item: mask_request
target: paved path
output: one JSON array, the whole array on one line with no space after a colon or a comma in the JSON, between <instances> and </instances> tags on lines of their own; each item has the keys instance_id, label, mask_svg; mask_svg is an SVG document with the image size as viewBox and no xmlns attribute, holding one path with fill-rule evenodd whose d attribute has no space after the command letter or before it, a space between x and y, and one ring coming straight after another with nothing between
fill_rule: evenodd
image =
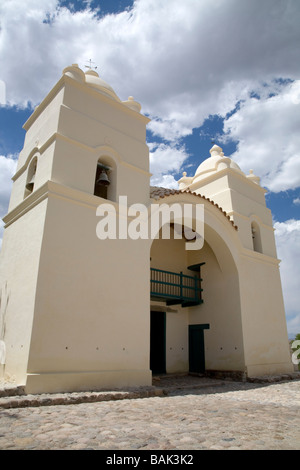
<instances>
[{"instance_id":1,"label":"paved path","mask_svg":"<svg viewBox=\"0 0 300 470\"><path fill-rule=\"evenodd\" d=\"M143 450L249 449L300 450L300 380L295 380L271 384L256 384L198 379L198 384L195 379L187 383L183 380L172 383L157 382L155 386L168 388L167 395L149 397L67 405L38 406L21 408L0 408L0 449L36 449L41 450L52 449Z\"/></svg>"}]
</instances>

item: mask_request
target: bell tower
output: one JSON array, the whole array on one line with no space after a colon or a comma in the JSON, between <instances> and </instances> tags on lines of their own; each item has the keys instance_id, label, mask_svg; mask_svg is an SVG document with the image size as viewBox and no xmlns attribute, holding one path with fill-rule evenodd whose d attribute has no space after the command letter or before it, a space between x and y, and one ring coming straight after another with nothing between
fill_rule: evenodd
<instances>
[{"instance_id":1,"label":"bell tower","mask_svg":"<svg viewBox=\"0 0 300 470\"><path fill-rule=\"evenodd\" d=\"M254 175L252 169L247 176L231 158L225 156L220 146L214 145L210 151L211 156L202 162L197 169L193 177L184 176L179 181L180 190L189 190L210 199L221 208L237 227L238 244L236 242L235 265L239 275L239 291L241 311L241 321L243 333L243 348L246 372L249 377L258 375L284 373L291 373L293 369L290 359L287 330L279 267L279 261L277 257L271 211L266 207L265 194L266 190L260 186L258 177Z\"/></svg>"},{"instance_id":2,"label":"bell tower","mask_svg":"<svg viewBox=\"0 0 300 470\"><path fill-rule=\"evenodd\" d=\"M225 156L221 147L214 145L210 151L211 156L202 162L198 167L193 178L185 175L179 181L179 185L180 189L187 189L210 198L221 207L239 228L238 233L243 246L248 249L276 258L276 250L271 211L266 207L265 196L266 190L260 186L260 178L254 175L253 170L246 176L235 162L230 158Z\"/></svg>"},{"instance_id":3,"label":"bell tower","mask_svg":"<svg viewBox=\"0 0 300 470\"><path fill-rule=\"evenodd\" d=\"M13 378L30 392L80 390L122 385L149 385L151 380L148 357L149 289L146 276L138 271L147 269L150 262L146 249L130 240L99 240L96 235L97 217L96 212L99 205L109 203L109 210L116 216L119 212L119 196L126 196L129 204L137 202L147 204L149 200L149 152L146 142L146 125L150 120L141 113L141 105L131 97L122 102L113 89L94 70L82 71L76 63L64 69L61 77L23 126L26 131L24 146L20 154L12 190L8 213L4 218L5 228L0 261L1 317L5 355L2 374ZM135 294L123 284L126 276L135 280L132 285ZM133 266L132 258L139 258Z\"/></svg>"}]
</instances>

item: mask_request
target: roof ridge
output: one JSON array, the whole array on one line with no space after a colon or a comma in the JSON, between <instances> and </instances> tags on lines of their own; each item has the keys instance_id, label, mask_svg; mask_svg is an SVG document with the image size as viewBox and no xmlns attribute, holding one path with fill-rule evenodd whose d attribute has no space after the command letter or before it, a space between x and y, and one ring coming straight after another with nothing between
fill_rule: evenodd
<instances>
[{"instance_id":1,"label":"roof ridge","mask_svg":"<svg viewBox=\"0 0 300 470\"><path fill-rule=\"evenodd\" d=\"M230 217L222 208L219 204L216 203L211 199L205 196L189 190L190 189L183 189L185 190L166 188L154 186L150 187L150 198L155 199L157 200L171 195L188 193L206 200L221 211L224 216L229 220L231 224L235 229L236 230L238 230L238 228L230 218Z\"/></svg>"}]
</instances>

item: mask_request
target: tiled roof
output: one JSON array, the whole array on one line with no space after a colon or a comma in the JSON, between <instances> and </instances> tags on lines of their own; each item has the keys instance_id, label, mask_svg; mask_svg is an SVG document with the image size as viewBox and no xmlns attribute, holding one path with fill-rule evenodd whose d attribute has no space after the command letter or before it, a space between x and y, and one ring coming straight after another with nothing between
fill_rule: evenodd
<instances>
[{"instance_id":1,"label":"tiled roof","mask_svg":"<svg viewBox=\"0 0 300 470\"><path fill-rule=\"evenodd\" d=\"M160 187L151 186L150 189L150 198L153 199L157 200L171 195L184 193L188 193L192 194L197 197L204 199L209 202L214 206L218 208L222 213L230 222L235 229L236 230L238 230L238 228L230 218L230 216L216 203L210 199L202 195L196 193L189 190L181 190L171 189Z\"/></svg>"}]
</instances>

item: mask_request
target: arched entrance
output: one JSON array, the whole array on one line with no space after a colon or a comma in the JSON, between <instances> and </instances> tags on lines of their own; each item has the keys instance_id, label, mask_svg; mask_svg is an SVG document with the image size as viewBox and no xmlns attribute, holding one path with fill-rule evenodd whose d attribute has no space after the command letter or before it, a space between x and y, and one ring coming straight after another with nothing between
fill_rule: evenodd
<instances>
[{"instance_id":1,"label":"arched entrance","mask_svg":"<svg viewBox=\"0 0 300 470\"><path fill-rule=\"evenodd\" d=\"M174 227L172 227L170 239L155 239L151 248L151 305L150 320L151 324L150 333L150 368L153 374L159 374L175 372L189 372L190 364L198 364L197 351L197 345L194 339L197 334L196 328L191 334L189 330L189 311L194 307L199 307L202 303L201 270L202 262L190 266L188 253L185 249L186 240L174 238ZM190 344L195 345L191 350Z\"/></svg>"},{"instance_id":2,"label":"arched entrance","mask_svg":"<svg viewBox=\"0 0 300 470\"><path fill-rule=\"evenodd\" d=\"M228 243L234 229L228 220L223 220L224 215L209 203L205 203L205 241L202 249L195 251L186 251L186 240L174 238L174 227L171 226L170 239L154 238L151 247L151 271L156 277L156 284L151 283L151 312L156 311L156 324L153 319L155 315L151 313L151 340L150 357L158 354L161 365L165 364L165 371L162 366L157 372L175 373L180 372L202 373L206 370L213 371L244 371L243 341L238 273L235 261ZM159 347L156 340L159 336L164 338ZM177 201L175 195L171 202ZM195 281L196 277L200 282Z\"/></svg>"}]
</instances>

